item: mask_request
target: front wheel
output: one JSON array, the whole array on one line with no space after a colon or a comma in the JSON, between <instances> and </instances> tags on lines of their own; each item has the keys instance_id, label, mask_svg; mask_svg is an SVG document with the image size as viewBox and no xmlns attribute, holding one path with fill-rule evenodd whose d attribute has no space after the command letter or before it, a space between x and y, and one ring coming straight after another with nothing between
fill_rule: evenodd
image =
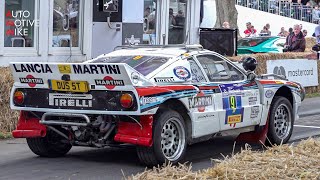
<instances>
[{"instance_id":1,"label":"front wheel","mask_svg":"<svg viewBox=\"0 0 320 180\"><path fill-rule=\"evenodd\" d=\"M185 154L187 145L186 138L185 124L183 119L179 113L175 111L171 110L165 110L159 113L154 120L153 129L153 145L150 147L140 147L142 146L137 147L137 151L140 161L148 166L153 166L159 164L165 163L166 162L170 162L174 164L182 160Z\"/></svg>"},{"instance_id":2,"label":"front wheel","mask_svg":"<svg viewBox=\"0 0 320 180\"><path fill-rule=\"evenodd\" d=\"M63 156L70 151L70 150L72 146L70 143L64 142L64 141L63 137L54 132L48 129L47 134L45 137L33 138L26 138L27 142L28 145L32 152L42 157L58 157Z\"/></svg>"},{"instance_id":3,"label":"front wheel","mask_svg":"<svg viewBox=\"0 0 320 180\"><path fill-rule=\"evenodd\" d=\"M268 134L267 136L272 144L276 144L279 145L279 144L288 142L292 134L294 121L292 106L288 99L284 97L279 96L275 96L273 100L270 108L269 121L269 125Z\"/></svg>"}]
</instances>

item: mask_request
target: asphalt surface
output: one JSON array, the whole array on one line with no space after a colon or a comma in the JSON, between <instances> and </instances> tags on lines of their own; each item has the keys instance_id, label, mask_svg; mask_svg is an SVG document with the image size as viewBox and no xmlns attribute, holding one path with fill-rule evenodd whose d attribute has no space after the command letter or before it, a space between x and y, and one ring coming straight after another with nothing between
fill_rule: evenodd
<instances>
[{"instance_id":1,"label":"asphalt surface","mask_svg":"<svg viewBox=\"0 0 320 180\"><path fill-rule=\"evenodd\" d=\"M24 139L9 139L11 140L0 141L0 179L33 179L98 179L120 179L144 171L145 167L140 164L134 148L129 146L121 148L109 148L99 149L83 147L73 147L71 151L65 157L59 158L41 158L33 154L29 149ZM212 166L211 159L221 159L225 156L238 152L244 147L244 144L237 144L233 152L234 139L230 137L223 137L214 139L210 141L189 146L187 151L186 160L192 163L193 170L198 170L210 167ZM290 143L294 143L304 138L320 135L320 98L305 99L299 112L300 118L295 124ZM261 149L261 146L255 145L251 146L256 149Z\"/></svg>"}]
</instances>

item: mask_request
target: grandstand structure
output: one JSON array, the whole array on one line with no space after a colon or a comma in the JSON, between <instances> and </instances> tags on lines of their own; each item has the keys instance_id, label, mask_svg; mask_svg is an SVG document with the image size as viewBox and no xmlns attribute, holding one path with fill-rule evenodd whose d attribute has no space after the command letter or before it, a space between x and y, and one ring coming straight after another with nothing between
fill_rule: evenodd
<instances>
[{"instance_id":1,"label":"grandstand structure","mask_svg":"<svg viewBox=\"0 0 320 180\"><path fill-rule=\"evenodd\" d=\"M311 23L318 24L318 23L320 19L320 11L318 8L312 7L310 3L303 4L299 3L292 3L287 0L236 0L237 5L266 12L286 17Z\"/></svg>"}]
</instances>

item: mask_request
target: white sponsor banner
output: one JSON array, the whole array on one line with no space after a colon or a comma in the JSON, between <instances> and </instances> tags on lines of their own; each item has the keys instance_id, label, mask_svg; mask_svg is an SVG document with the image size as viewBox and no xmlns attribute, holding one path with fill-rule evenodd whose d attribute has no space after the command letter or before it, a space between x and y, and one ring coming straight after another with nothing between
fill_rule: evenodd
<instances>
[{"instance_id":1,"label":"white sponsor banner","mask_svg":"<svg viewBox=\"0 0 320 180\"><path fill-rule=\"evenodd\" d=\"M267 63L267 72L268 74L272 74L285 75L288 80L300 83L304 86L306 87L311 86L317 86L319 85L318 81L317 60L297 59L287 59L285 60L268 60Z\"/></svg>"}]
</instances>

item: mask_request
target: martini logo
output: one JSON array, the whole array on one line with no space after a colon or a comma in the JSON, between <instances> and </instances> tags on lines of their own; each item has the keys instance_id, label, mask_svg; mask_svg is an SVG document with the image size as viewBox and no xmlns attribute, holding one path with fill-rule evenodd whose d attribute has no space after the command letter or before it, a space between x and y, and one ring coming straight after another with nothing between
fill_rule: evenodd
<instances>
[{"instance_id":1,"label":"martini logo","mask_svg":"<svg viewBox=\"0 0 320 180\"><path fill-rule=\"evenodd\" d=\"M116 80L109 76L105 76L103 80L97 80L96 78L95 82L97 86L104 86L108 89L114 89L116 85L117 86L124 86L124 81L122 80Z\"/></svg>"},{"instance_id":2,"label":"martini logo","mask_svg":"<svg viewBox=\"0 0 320 180\"><path fill-rule=\"evenodd\" d=\"M30 87L34 87L38 84L44 84L43 79L39 78L35 78L31 75L27 75L26 78L19 78L21 84L22 83L27 83Z\"/></svg>"},{"instance_id":3,"label":"martini logo","mask_svg":"<svg viewBox=\"0 0 320 180\"><path fill-rule=\"evenodd\" d=\"M205 93L201 92L199 93L198 93L196 97L192 98L189 98L189 108L198 108L199 113L200 112L204 112L205 111L205 107L213 104L212 101L212 97L210 96L204 96L204 94Z\"/></svg>"},{"instance_id":4,"label":"martini logo","mask_svg":"<svg viewBox=\"0 0 320 180\"><path fill-rule=\"evenodd\" d=\"M191 75L190 71L186 68L182 66L177 66L179 67L175 67L173 71L176 77L178 77L180 79L184 80L188 80L191 76Z\"/></svg>"}]
</instances>

